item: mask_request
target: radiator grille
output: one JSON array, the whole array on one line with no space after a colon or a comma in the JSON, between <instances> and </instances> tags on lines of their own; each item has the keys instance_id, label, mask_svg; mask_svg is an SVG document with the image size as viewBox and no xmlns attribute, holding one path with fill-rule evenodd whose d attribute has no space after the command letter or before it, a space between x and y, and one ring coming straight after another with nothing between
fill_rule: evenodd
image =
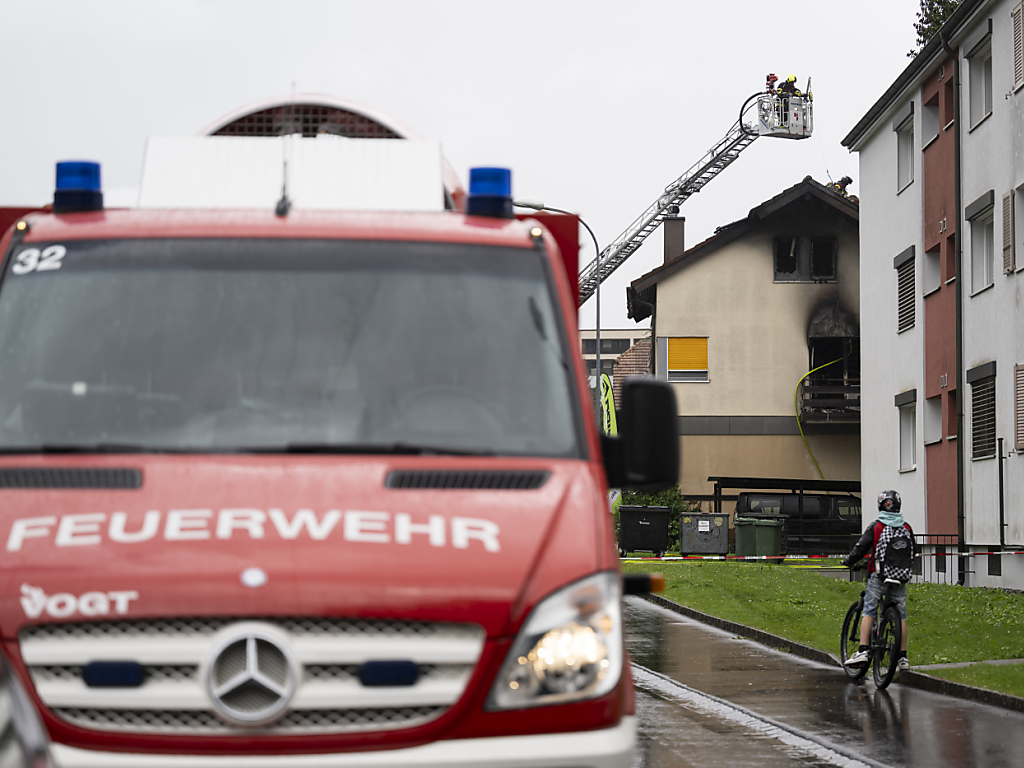
<instances>
[{"instance_id":1,"label":"radiator grille","mask_svg":"<svg viewBox=\"0 0 1024 768\"><path fill-rule=\"evenodd\" d=\"M129 733L149 733L195 735L224 735L237 734L239 730L224 723L211 713L200 711L176 710L141 710L62 708L53 712L62 719L79 727L95 730ZM417 726L435 719L446 711L448 707L417 707L413 708L395 708L293 711L272 726L257 732L267 735L342 733L396 729Z\"/></svg>"},{"instance_id":2,"label":"radiator grille","mask_svg":"<svg viewBox=\"0 0 1024 768\"><path fill-rule=\"evenodd\" d=\"M117 468L96 468L9 467L0 469L0 489L139 489L142 484L142 473L139 469Z\"/></svg>"},{"instance_id":3,"label":"radiator grille","mask_svg":"<svg viewBox=\"0 0 1024 768\"><path fill-rule=\"evenodd\" d=\"M41 701L63 720L83 728L110 732L215 735L226 734L326 734L414 727L439 717L462 697L483 648L484 632L477 625L419 621L304 618L246 619L190 618L162 620L133 620L28 626L20 635L21 653ZM219 665L246 664L230 655L245 645L238 637L248 637L254 622L262 625L296 659L298 678L280 720L254 730L232 724L218 716L205 680L208 668L216 676ZM94 660L136 661L146 671L142 685L129 687L89 687L83 680L83 666ZM363 686L359 672L363 662L405 660L415 662L419 673L413 685ZM259 646L263 665L280 650ZM275 680L283 688L289 672L279 663Z\"/></svg>"},{"instance_id":4,"label":"radiator grille","mask_svg":"<svg viewBox=\"0 0 1024 768\"><path fill-rule=\"evenodd\" d=\"M485 489L508 490L534 490L541 487L550 476L550 472L543 470L450 471L446 470L395 470L388 474L385 487L399 489Z\"/></svg>"}]
</instances>

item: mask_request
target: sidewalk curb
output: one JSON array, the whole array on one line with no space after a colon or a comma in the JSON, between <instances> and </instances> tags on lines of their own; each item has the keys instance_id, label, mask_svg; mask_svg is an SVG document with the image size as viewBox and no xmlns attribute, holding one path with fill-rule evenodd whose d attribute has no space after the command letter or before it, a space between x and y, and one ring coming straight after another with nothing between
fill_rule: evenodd
<instances>
[{"instance_id":1,"label":"sidewalk curb","mask_svg":"<svg viewBox=\"0 0 1024 768\"><path fill-rule=\"evenodd\" d=\"M932 692L975 701L982 703L1020 712L1024 712L1024 698L960 683L911 670L900 672L899 683L905 685Z\"/></svg>"},{"instance_id":2,"label":"sidewalk curb","mask_svg":"<svg viewBox=\"0 0 1024 768\"><path fill-rule=\"evenodd\" d=\"M760 630L741 624L725 620L676 603L656 594L650 594L643 597L649 601L674 612L687 616L701 622L759 642L770 647L787 651L787 652L841 669L841 663L833 654Z\"/></svg>"},{"instance_id":3,"label":"sidewalk curb","mask_svg":"<svg viewBox=\"0 0 1024 768\"><path fill-rule=\"evenodd\" d=\"M833 654L745 625L712 616L674 602L656 594L642 596L654 604L696 620L756 641L773 648L780 649L827 665L841 668L841 663ZM935 693L969 700L1024 713L1024 698L951 681L909 669L899 673L899 684Z\"/></svg>"}]
</instances>

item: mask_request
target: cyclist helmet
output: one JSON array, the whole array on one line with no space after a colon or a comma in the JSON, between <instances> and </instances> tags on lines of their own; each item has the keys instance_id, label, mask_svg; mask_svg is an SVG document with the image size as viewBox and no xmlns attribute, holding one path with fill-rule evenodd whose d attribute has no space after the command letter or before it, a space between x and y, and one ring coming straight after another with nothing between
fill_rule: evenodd
<instances>
[{"instance_id":1,"label":"cyclist helmet","mask_svg":"<svg viewBox=\"0 0 1024 768\"><path fill-rule=\"evenodd\" d=\"M878 507L879 511L889 511L895 513L899 513L901 508L901 500L899 494L894 490L887 490L880 493L878 497Z\"/></svg>"}]
</instances>

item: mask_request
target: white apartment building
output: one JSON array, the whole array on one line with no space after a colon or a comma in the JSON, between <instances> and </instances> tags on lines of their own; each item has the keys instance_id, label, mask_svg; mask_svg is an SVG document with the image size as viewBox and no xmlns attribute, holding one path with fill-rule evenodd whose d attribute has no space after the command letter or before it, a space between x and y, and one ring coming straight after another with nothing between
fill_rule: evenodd
<instances>
[{"instance_id":1,"label":"white apartment building","mask_svg":"<svg viewBox=\"0 0 1024 768\"><path fill-rule=\"evenodd\" d=\"M982 554L961 559L942 552L997 553L1024 546L1024 180L1024 4L1019 0L965 0L842 142L860 156L862 392L862 479L865 497L891 487L902 494L904 515L919 534L929 534L924 577L976 585L1024 588L1024 554Z\"/></svg>"}]
</instances>

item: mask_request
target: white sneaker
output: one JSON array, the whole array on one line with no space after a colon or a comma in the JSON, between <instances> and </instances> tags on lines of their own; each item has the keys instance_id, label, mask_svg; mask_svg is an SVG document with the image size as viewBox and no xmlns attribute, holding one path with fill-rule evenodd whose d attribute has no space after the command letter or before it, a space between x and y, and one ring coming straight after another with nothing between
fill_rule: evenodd
<instances>
[{"instance_id":1,"label":"white sneaker","mask_svg":"<svg viewBox=\"0 0 1024 768\"><path fill-rule=\"evenodd\" d=\"M899 657L897 664L897 668L900 670L909 670L911 666L907 657Z\"/></svg>"},{"instance_id":2,"label":"white sneaker","mask_svg":"<svg viewBox=\"0 0 1024 768\"><path fill-rule=\"evenodd\" d=\"M870 655L868 650L863 650L857 652L846 660L845 665L848 666L854 666L866 663L870 660Z\"/></svg>"}]
</instances>

